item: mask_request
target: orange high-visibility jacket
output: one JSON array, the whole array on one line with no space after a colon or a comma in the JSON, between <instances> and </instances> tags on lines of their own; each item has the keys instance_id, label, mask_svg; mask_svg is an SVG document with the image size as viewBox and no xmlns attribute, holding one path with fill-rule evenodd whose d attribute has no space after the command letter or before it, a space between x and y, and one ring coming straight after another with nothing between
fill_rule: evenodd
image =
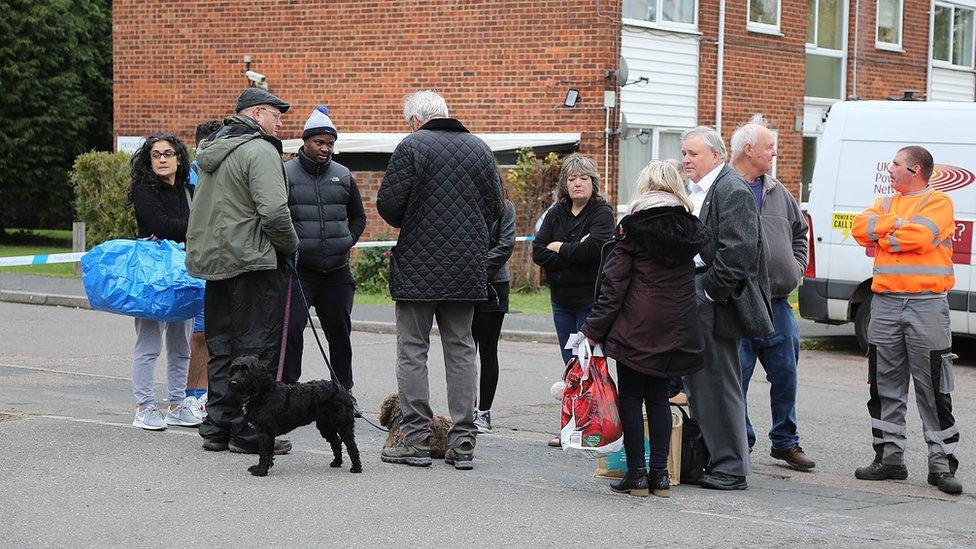
<instances>
[{"instance_id":1,"label":"orange high-visibility jacket","mask_svg":"<svg viewBox=\"0 0 976 549\"><path fill-rule=\"evenodd\" d=\"M951 289L955 283L952 259L952 239L955 229L953 202L946 193L928 187L920 191L903 194L899 193L878 198L872 207L855 217L851 233L861 246L877 245L877 251L874 264L872 290L876 293L943 293Z\"/></svg>"}]
</instances>

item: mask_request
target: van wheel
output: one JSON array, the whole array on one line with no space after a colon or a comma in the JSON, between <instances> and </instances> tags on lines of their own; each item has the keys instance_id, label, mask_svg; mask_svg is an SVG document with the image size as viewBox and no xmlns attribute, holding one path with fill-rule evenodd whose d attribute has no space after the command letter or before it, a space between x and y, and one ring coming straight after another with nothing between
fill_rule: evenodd
<instances>
[{"instance_id":1,"label":"van wheel","mask_svg":"<svg viewBox=\"0 0 976 549\"><path fill-rule=\"evenodd\" d=\"M870 321L870 312L873 295L869 294L864 302L857 309L854 320L855 334L858 344L862 351L867 352L868 348L868 329Z\"/></svg>"}]
</instances>

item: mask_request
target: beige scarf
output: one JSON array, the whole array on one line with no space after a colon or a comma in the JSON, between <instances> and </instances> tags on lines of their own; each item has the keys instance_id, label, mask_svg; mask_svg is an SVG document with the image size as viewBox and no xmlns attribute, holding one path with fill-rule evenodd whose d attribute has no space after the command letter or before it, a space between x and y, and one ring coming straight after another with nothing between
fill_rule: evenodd
<instances>
[{"instance_id":1,"label":"beige scarf","mask_svg":"<svg viewBox=\"0 0 976 549\"><path fill-rule=\"evenodd\" d=\"M634 198L628 207L627 213L631 214L654 207L667 207L684 206L674 194L661 190L651 190Z\"/></svg>"}]
</instances>

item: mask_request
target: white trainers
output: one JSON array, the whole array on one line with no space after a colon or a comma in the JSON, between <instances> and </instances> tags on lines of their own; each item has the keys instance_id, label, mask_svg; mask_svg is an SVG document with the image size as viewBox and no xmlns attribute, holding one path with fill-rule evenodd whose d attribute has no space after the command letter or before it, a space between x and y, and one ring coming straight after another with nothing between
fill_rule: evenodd
<instances>
[{"instance_id":1,"label":"white trainers","mask_svg":"<svg viewBox=\"0 0 976 549\"><path fill-rule=\"evenodd\" d=\"M205 408L206 394L205 394L199 399L191 396L186 398L187 403L187 407L193 415L202 421L208 416Z\"/></svg>"},{"instance_id":2,"label":"white trainers","mask_svg":"<svg viewBox=\"0 0 976 549\"><path fill-rule=\"evenodd\" d=\"M160 411L155 404L151 404L140 409L140 406L136 408L132 426L148 430L162 430L166 429L166 423Z\"/></svg>"},{"instance_id":3,"label":"white trainers","mask_svg":"<svg viewBox=\"0 0 976 549\"><path fill-rule=\"evenodd\" d=\"M200 425L203 420L195 415L189 406L190 400L194 397L188 397L183 400L176 409L170 407L166 416L165 421L166 425L177 426L196 427Z\"/></svg>"},{"instance_id":4,"label":"white trainers","mask_svg":"<svg viewBox=\"0 0 976 549\"><path fill-rule=\"evenodd\" d=\"M489 433L492 431L490 411L485 411L475 410L473 422L477 428L481 433Z\"/></svg>"}]
</instances>

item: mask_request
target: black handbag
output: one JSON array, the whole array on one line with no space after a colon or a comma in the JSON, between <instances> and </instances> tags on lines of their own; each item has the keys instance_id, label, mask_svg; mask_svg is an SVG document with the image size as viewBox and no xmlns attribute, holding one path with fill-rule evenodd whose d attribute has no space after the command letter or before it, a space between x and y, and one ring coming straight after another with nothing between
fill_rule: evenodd
<instances>
[{"instance_id":1,"label":"black handbag","mask_svg":"<svg viewBox=\"0 0 976 549\"><path fill-rule=\"evenodd\" d=\"M709 461L709 455L699 424L687 414L683 406L677 406L683 417L681 448L681 474L680 481L684 484L700 484L705 472L705 468Z\"/></svg>"}]
</instances>

